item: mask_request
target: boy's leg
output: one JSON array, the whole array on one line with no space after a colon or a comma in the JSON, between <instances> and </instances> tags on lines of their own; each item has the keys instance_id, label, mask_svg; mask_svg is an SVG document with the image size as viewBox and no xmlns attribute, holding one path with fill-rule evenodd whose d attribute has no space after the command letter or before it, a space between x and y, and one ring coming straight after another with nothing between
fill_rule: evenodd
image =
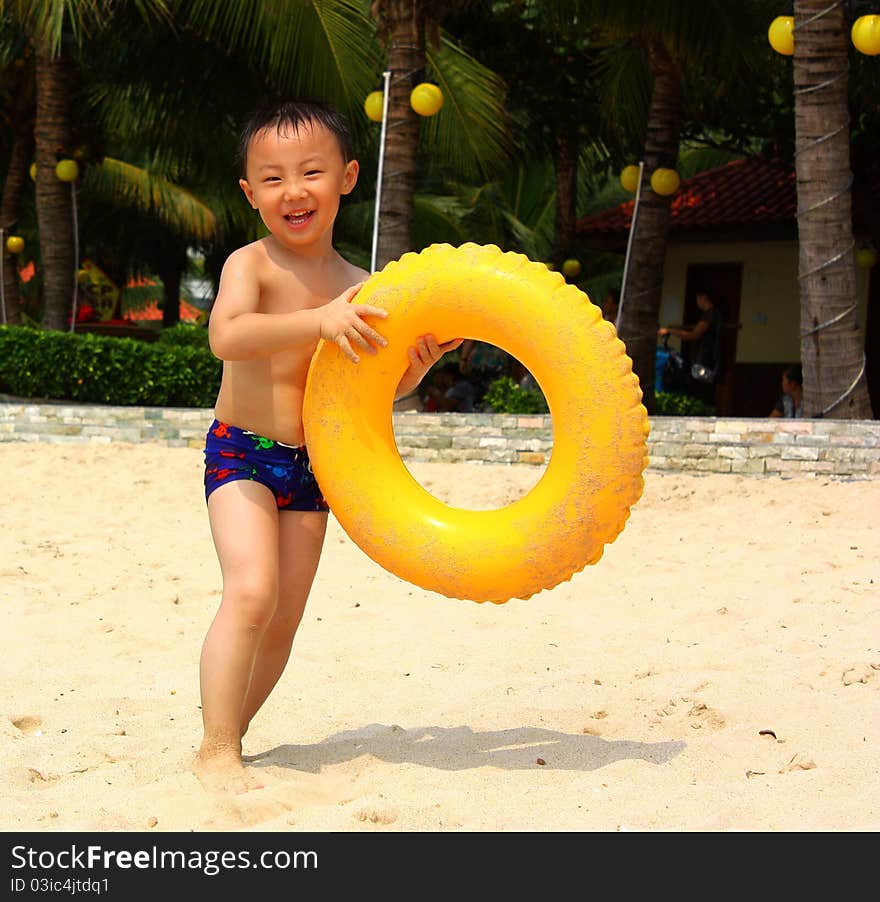
<instances>
[{"instance_id":1,"label":"boy's leg","mask_svg":"<svg viewBox=\"0 0 880 902\"><path fill-rule=\"evenodd\" d=\"M327 513L312 511L280 511L279 516L279 583L278 604L273 617L264 633L256 656L248 693L242 713L241 734L245 733L252 718L263 704L280 677L287 663L296 631L301 619L319 562L327 523Z\"/></svg>"},{"instance_id":2,"label":"boy's leg","mask_svg":"<svg viewBox=\"0 0 880 902\"><path fill-rule=\"evenodd\" d=\"M249 480L239 480L217 488L208 499L209 520L223 579L222 601L204 641L200 664L200 678L204 735L198 758L199 769L212 784L241 791L256 785L245 779L241 762L240 723L257 651L264 632L276 610L278 599L278 513L273 495L266 487Z\"/></svg>"}]
</instances>

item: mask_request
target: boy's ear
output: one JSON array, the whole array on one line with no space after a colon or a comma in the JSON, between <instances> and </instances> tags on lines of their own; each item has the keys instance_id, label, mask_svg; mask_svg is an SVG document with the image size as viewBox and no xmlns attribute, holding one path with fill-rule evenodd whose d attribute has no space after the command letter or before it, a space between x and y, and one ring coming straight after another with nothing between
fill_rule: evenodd
<instances>
[{"instance_id":1,"label":"boy's ear","mask_svg":"<svg viewBox=\"0 0 880 902\"><path fill-rule=\"evenodd\" d=\"M359 172L359 164L357 160L350 160L346 165L343 181L342 194L347 195L352 191L356 184Z\"/></svg>"},{"instance_id":2,"label":"boy's ear","mask_svg":"<svg viewBox=\"0 0 880 902\"><path fill-rule=\"evenodd\" d=\"M240 179L239 184L248 201L255 210L257 206L254 200L253 192L248 182L244 179Z\"/></svg>"}]
</instances>

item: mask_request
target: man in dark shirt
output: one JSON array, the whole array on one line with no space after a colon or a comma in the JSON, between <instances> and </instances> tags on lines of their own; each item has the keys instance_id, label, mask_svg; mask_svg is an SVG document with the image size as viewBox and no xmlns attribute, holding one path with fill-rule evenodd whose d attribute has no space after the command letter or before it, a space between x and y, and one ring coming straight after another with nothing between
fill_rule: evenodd
<instances>
[{"instance_id":1,"label":"man in dark shirt","mask_svg":"<svg viewBox=\"0 0 880 902\"><path fill-rule=\"evenodd\" d=\"M683 342L696 342L692 359L691 378L688 383L687 393L704 401L708 404L714 405L715 385L723 381L724 355L723 351L724 329L723 317L706 290L700 288L696 295L696 304L700 311L700 318L696 325L689 329L677 327L661 327L658 331L659 338L668 335L679 337Z\"/></svg>"}]
</instances>

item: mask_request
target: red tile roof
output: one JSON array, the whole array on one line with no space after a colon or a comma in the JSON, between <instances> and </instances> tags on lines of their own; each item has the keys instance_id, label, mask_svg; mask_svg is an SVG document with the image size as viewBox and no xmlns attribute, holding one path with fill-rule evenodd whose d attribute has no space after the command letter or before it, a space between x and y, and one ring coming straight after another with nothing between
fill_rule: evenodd
<instances>
[{"instance_id":1,"label":"red tile roof","mask_svg":"<svg viewBox=\"0 0 880 902\"><path fill-rule=\"evenodd\" d=\"M756 158L743 158L698 174L683 182L670 204L670 231L696 230L707 231L766 225L794 224L796 216L796 177L793 167ZM635 199L582 219L577 224L577 234L588 240L590 235L609 235L628 232Z\"/></svg>"}]
</instances>

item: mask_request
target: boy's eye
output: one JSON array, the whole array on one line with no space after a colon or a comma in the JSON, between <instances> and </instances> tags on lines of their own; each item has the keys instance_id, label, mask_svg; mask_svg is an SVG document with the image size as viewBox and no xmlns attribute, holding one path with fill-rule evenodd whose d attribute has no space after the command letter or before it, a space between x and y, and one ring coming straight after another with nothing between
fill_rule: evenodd
<instances>
[{"instance_id":1,"label":"boy's eye","mask_svg":"<svg viewBox=\"0 0 880 902\"><path fill-rule=\"evenodd\" d=\"M320 175L322 170L318 170L314 169L316 170L310 170L306 172L306 175L309 176Z\"/></svg>"}]
</instances>

